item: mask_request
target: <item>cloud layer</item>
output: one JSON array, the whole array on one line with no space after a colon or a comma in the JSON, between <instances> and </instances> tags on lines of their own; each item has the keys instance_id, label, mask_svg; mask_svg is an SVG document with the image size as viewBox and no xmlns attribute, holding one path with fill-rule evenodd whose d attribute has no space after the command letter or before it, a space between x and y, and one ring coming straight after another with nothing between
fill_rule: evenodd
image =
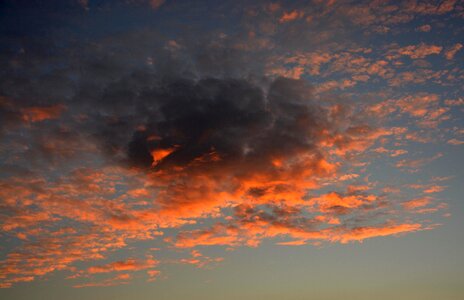
<instances>
[{"instance_id":1,"label":"cloud layer","mask_svg":"<svg viewBox=\"0 0 464 300\"><path fill-rule=\"evenodd\" d=\"M453 177L426 176L421 170L444 159L447 148L461 146L464 132L458 118L462 112L462 42L394 38L400 34L429 35L445 26L434 18L462 18L463 6L455 1L443 1L438 5L420 2L358 4L344 1L320 1L288 7L278 3L253 3L240 8L228 3L208 8L215 23L195 19L204 13L202 4L187 10L170 1L75 2L29 5L7 1L4 5L11 16L26 11L24 25L1 30L1 63L4 67L0 74L0 232L5 245L0 264L0 287L42 279L62 271L74 287L125 285L138 276L150 282L164 277L163 265L182 264L203 268L220 265L226 258L207 253L212 246L231 251L239 247L259 247L265 240L277 247L359 242L375 237L398 236L437 227L448 208L440 195ZM105 21L110 11L115 14L130 8L136 16L154 15L142 24L123 13L120 31ZM217 19L225 18L225 10L242 21L235 27L225 22L217 29ZM187 27L163 15L178 15L196 25ZM415 18L425 18L426 24L407 25ZM63 31L51 29L57 21L63 22ZM99 20L85 19L88 13L95 13ZM37 19L44 24L34 31Z\"/></svg>"}]
</instances>

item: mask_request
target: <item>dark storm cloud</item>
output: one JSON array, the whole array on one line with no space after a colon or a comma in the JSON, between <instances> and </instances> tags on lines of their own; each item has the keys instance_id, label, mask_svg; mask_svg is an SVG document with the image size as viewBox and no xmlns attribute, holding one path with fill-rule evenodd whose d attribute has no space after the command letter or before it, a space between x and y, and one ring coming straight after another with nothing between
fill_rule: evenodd
<instances>
[{"instance_id":1,"label":"dark storm cloud","mask_svg":"<svg viewBox=\"0 0 464 300\"><path fill-rule=\"evenodd\" d=\"M152 87L146 87L135 94L127 82L109 87L95 105L107 107L112 113L102 125L100 136L108 143L127 149L127 156L131 165L150 169L154 161L154 151L166 149L170 153L161 159L156 168L170 168L174 166L186 166L212 152L220 158L219 164L250 163L259 168L268 164L271 158L290 157L295 154L313 149L317 152L316 145L322 131L329 126L326 111L311 100L311 89L304 81L279 78L272 82L268 88L263 88L252 82L242 79L205 78L197 81L188 79L170 79L155 80ZM131 140L125 140L120 131L125 131L126 138L132 128Z\"/></svg>"},{"instance_id":2,"label":"dark storm cloud","mask_svg":"<svg viewBox=\"0 0 464 300\"><path fill-rule=\"evenodd\" d=\"M83 137L96 141L111 162L127 161L130 165L144 168L167 169L174 166L186 166L207 155L217 155L215 163L219 166L246 165L262 170L268 169L271 159L280 159L308 151L318 156L317 144L323 130L330 131L328 111L311 99L311 89L307 82L283 78L271 79L261 75L263 63L258 59L252 63L253 56L233 47L233 39L219 38L207 44L189 39L167 40L154 31L141 31L137 33L131 32L101 40L97 43L75 43L65 40L66 48L52 42L47 49L45 41L28 40L24 48L5 56L4 61L7 72L2 73L1 91L13 104L13 109L6 108L1 112L8 115L8 119L20 120L22 110L29 107L49 107L61 104L67 108L66 118L62 118L58 121L66 127L70 135L75 134L77 140ZM157 160L153 151L164 150L162 159ZM127 44L134 46L127 52Z\"/></svg>"},{"instance_id":3,"label":"dark storm cloud","mask_svg":"<svg viewBox=\"0 0 464 300\"><path fill-rule=\"evenodd\" d=\"M3 97L0 97L0 136L4 130L9 127L21 121L21 114L13 108L12 109L11 105L7 99Z\"/></svg>"},{"instance_id":4,"label":"dark storm cloud","mask_svg":"<svg viewBox=\"0 0 464 300\"><path fill-rule=\"evenodd\" d=\"M165 161L183 165L212 150L221 154L227 159L233 159L243 154L245 144L252 142L248 140L271 125L271 119L266 110L263 92L258 88L243 80L223 79L204 79L197 82L178 80L169 83L151 92L151 96L157 106L153 116L149 116L145 140L152 134L156 137L150 145L144 145L148 151L158 148L178 147ZM136 134L131 144L133 146L140 140ZM129 152L130 159L137 156ZM140 151L136 146L131 148ZM145 154L150 156L149 151Z\"/></svg>"},{"instance_id":5,"label":"dark storm cloud","mask_svg":"<svg viewBox=\"0 0 464 300\"><path fill-rule=\"evenodd\" d=\"M184 40L178 48L170 48L170 42L152 30L126 33L100 40L96 43L76 43L66 37L58 44L55 33L51 32L42 39L29 37L23 40L15 38L8 39L11 43L9 49L4 49L1 62L4 68L0 73L1 96L6 100L1 103L2 127L24 122L23 110L32 107L50 107L63 104L69 113L57 121L78 136L84 136L96 140L111 159L123 160L126 155L132 164L139 160L149 166L150 159L147 154L156 144L162 147L183 145L171 156L185 161L214 147L221 151L238 156L244 143L236 141L238 136L246 136L252 127L263 128L270 122L270 113L265 106L267 101L264 90L260 85L268 79L260 79L260 84L250 79L241 79L255 66L242 63L243 53L224 44L201 45L198 41ZM143 137L153 130L162 131L163 141L140 142L140 147L135 147L138 137ZM192 143L194 139L216 127L216 136L207 141ZM135 130L143 125L148 129L144 134ZM220 137L222 129L228 137ZM127 44L134 46L127 52ZM174 136L174 130L182 133ZM243 69L238 65L249 65ZM239 79L225 79L231 76Z\"/></svg>"}]
</instances>

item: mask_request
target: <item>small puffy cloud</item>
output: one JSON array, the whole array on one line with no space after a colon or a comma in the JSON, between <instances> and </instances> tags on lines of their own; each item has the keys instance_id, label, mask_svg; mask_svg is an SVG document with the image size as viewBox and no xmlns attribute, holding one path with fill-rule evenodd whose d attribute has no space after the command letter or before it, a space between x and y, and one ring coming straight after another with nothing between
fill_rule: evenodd
<instances>
[{"instance_id":1,"label":"small puffy cloud","mask_svg":"<svg viewBox=\"0 0 464 300\"><path fill-rule=\"evenodd\" d=\"M464 98L460 98L456 99L449 99L445 100L445 105L450 106L459 106L464 105Z\"/></svg>"},{"instance_id":2,"label":"small puffy cloud","mask_svg":"<svg viewBox=\"0 0 464 300\"><path fill-rule=\"evenodd\" d=\"M432 28L431 25L427 24L420 26L416 28L416 31L423 32L427 32L431 31Z\"/></svg>"},{"instance_id":3,"label":"small puffy cloud","mask_svg":"<svg viewBox=\"0 0 464 300\"><path fill-rule=\"evenodd\" d=\"M387 58L394 59L398 58L402 56L407 56L413 59L421 59L426 57L430 55L440 54L443 48L443 47L437 45L433 45L422 43L416 45L412 45L395 49L390 50L388 54L387 53Z\"/></svg>"},{"instance_id":4,"label":"small puffy cloud","mask_svg":"<svg viewBox=\"0 0 464 300\"><path fill-rule=\"evenodd\" d=\"M456 43L456 44L449 48L444 52L446 59L451 60L455 57L455 56L463 47L464 46L460 43Z\"/></svg>"},{"instance_id":5,"label":"small puffy cloud","mask_svg":"<svg viewBox=\"0 0 464 300\"><path fill-rule=\"evenodd\" d=\"M447 13L453 11L457 0L445 0L438 2L434 3L425 1L423 2L415 1L411 1L405 2L403 6L403 10L412 13L426 15L439 15Z\"/></svg>"},{"instance_id":6,"label":"small puffy cloud","mask_svg":"<svg viewBox=\"0 0 464 300\"><path fill-rule=\"evenodd\" d=\"M74 288L96 287L104 287L113 286L117 285L128 284L130 279L131 279L131 275L129 274L119 274L110 278L100 281L90 282L79 284L74 285Z\"/></svg>"},{"instance_id":7,"label":"small puffy cloud","mask_svg":"<svg viewBox=\"0 0 464 300\"><path fill-rule=\"evenodd\" d=\"M280 23L284 23L296 20L301 18L306 14L302 11L296 10L292 10L294 11L284 12L282 15L279 20Z\"/></svg>"},{"instance_id":8,"label":"small puffy cloud","mask_svg":"<svg viewBox=\"0 0 464 300\"><path fill-rule=\"evenodd\" d=\"M412 172L416 172L417 171L423 166L443 156L443 153L439 153L434 156L425 158L415 159L403 159L397 162L396 165L397 168L408 170Z\"/></svg>"},{"instance_id":9,"label":"small puffy cloud","mask_svg":"<svg viewBox=\"0 0 464 300\"><path fill-rule=\"evenodd\" d=\"M447 141L447 143L451 145L460 145L464 144L464 141L454 138Z\"/></svg>"},{"instance_id":10,"label":"small puffy cloud","mask_svg":"<svg viewBox=\"0 0 464 300\"><path fill-rule=\"evenodd\" d=\"M136 271L155 267L159 262L153 259L149 259L145 261L140 261L133 259L129 259L124 261L118 261L110 263L103 265L89 267L87 271L91 274L100 273L120 272L123 271Z\"/></svg>"}]
</instances>

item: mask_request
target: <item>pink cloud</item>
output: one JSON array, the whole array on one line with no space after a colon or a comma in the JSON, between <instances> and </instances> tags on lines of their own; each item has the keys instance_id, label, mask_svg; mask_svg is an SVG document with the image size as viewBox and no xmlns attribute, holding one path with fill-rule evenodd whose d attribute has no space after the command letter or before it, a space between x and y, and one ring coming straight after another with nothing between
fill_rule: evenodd
<instances>
[{"instance_id":1,"label":"pink cloud","mask_svg":"<svg viewBox=\"0 0 464 300\"><path fill-rule=\"evenodd\" d=\"M401 56L408 56L412 59L419 59L424 58L429 55L440 54L443 48L443 47L435 45L431 45L423 43L418 44L420 45L412 45L391 50L387 56L387 58L391 59L395 59Z\"/></svg>"}]
</instances>

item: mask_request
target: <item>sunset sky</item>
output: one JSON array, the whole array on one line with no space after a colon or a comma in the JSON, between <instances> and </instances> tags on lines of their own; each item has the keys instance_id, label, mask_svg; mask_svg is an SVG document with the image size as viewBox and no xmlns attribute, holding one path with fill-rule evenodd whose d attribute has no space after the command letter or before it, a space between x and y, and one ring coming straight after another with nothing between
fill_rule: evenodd
<instances>
[{"instance_id":1,"label":"sunset sky","mask_svg":"<svg viewBox=\"0 0 464 300\"><path fill-rule=\"evenodd\" d=\"M111 0L0 0L0 299L11 300L154 300L262 300L464 300L464 0L375 1Z\"/></svg>"}]
</instances>

